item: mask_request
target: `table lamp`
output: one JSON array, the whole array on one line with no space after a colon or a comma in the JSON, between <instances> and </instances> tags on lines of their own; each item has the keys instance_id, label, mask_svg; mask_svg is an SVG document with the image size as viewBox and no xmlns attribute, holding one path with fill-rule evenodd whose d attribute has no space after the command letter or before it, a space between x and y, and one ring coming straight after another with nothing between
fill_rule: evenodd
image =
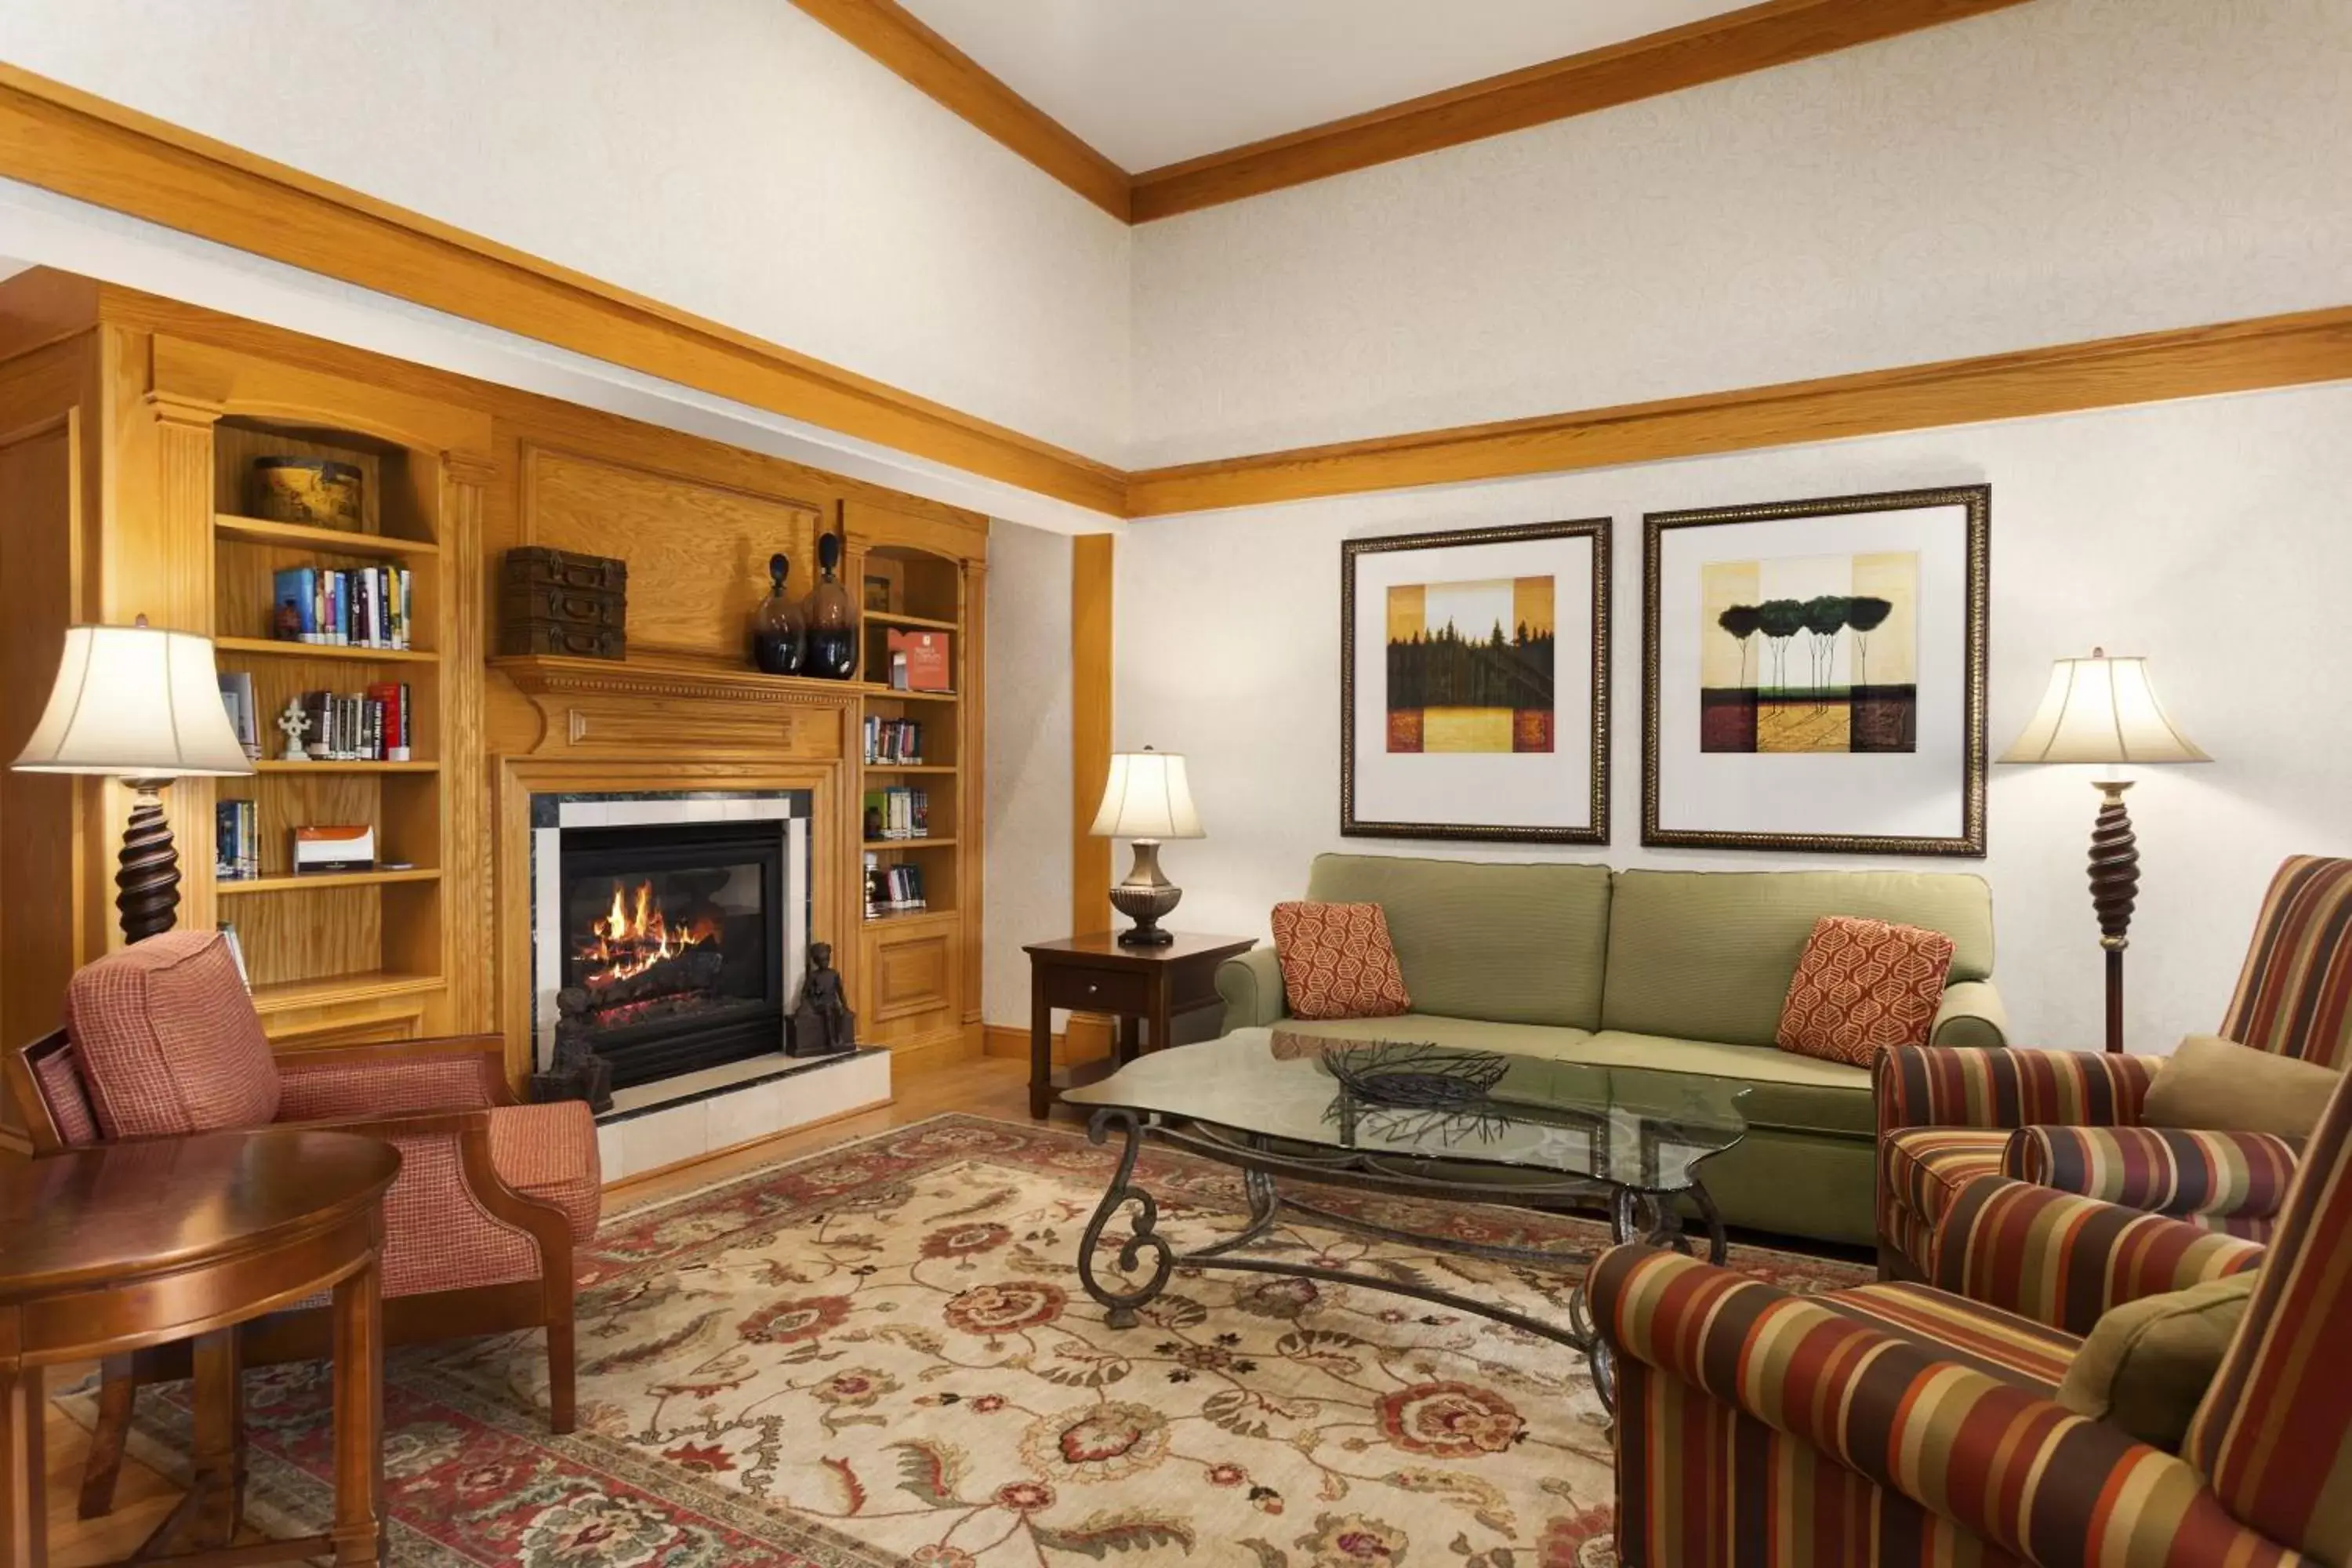
<instances>
[{"instance_id":1,"label":"table lamp","mask_svg":"<svg viewBox=\"0 0 2352 1568\"><path fill-rule=\"evenodd\" d=\"M1112 906L1136 922L1116 939L1123 946L1153 947L1169 945L1175 938L1156 923L1178 905L1181 890L1164 877L1157 857L1161 839L1205 837L1190 791L1183 756L1160 753L1147 747L1142 752L1113 755L1103 799L1090 831L1094 837L1124 837L1133 840L1134 862L1127 879L1108 891Z\"/></svg>"},{"instance_id":2,"label":"table lamp","mask_svg":"<svg viewBox=\"0 0 2352 1568\"><path fill-rule=\"evenodd\" d=\"M2212 760L2174 726L2158 702L2141 657L2109 657L2096 647L2088 658L2058 658L2040 707L2018 738L1998 760L2005 763L2069 763L2119 764L2201 763ZM2090 839L2089 880L2105 955L2105 1050L2123 1051L2123 956L2138 880L2137 844L2122 797L2131 781L2111 777L2093 781L2103 796Z\"/></svg>"},{"instance_id":3,"label":"table lamp","mask_svg":"<svg viewBox=\"0 0 2352 1568\"><path fill-rule=\"evenodd\" d=\"M241 776L254 772L227 717L218 689L212 641L198 635L149 627L142 615L132 626L71 626L47 707L14 767L20 772L117 776L136 793L120 855L118 909L125 939L132 943L172 929L179 899L177 854L158 795L173 776Z\"/></svg>"}]
</instances>

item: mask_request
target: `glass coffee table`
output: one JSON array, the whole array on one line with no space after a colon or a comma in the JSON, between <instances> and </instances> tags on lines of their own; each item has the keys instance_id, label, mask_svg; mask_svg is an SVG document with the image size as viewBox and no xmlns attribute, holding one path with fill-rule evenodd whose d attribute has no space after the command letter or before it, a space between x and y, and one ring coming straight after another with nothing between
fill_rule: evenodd
<instances>
[{"instance_id":1,"label":"glass coffee table","mask_svg":"<svg viewBox=\"0 0 2352 1568\"><path fill-rule=\"evenodd\" d=\"M1435 1288L1282 1258L1247 1256L1288 1211L1319 1225L1432 1249L1557 1269L1576 1259L1542 1248L1462 1241L1381 1226L1282 1189L1283 1181L1563 1213L1606 1204L1614 1242L1643 1241L1693 1250L1679 1205L1686 1199L1704 1223L1708 1258L1720 1264L1727 1249L1722 1224L1700 1176L1706 1162L1744 1137L1743 1086L1729 1080L1650 1074L1412 1042L1339 1041L1263 1027L1148 1054L1097 1082L1064 1092L1065 1102L1094 1108L1087 1132L1095 1143L1122 1138L1122 1157L1079 1245L1079 1279L1114 1328L1129 1327L1182 1265L1330 1279L1429 1301L1515 1326L1587 1354L1603 1406L1614 1409L1613 1365L1577 1281L1563 1325ZM1250 1211L1239 1230L1213 1244L1181 1254L1157 1231L1158 1203L1136 1180L1137 1157L1144 1138L1242 1170ZM1118 1252L1122 1279L1105 1279L1096 1269L1097 1245L1114 1217L1131 1205L1130 1236Z\"/></svg>"}]
</instances>

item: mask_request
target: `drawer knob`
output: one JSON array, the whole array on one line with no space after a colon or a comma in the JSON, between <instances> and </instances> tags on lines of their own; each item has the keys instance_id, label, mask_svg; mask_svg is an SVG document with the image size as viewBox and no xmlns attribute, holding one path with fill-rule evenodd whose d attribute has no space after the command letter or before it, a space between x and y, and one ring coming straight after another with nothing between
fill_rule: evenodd
<instances>
[{"instance_id":1,"label":"drawer knob","mask_svg":"<svg viewBox=\"0 0 2352 1568\"><path fill-rule=\"evenodd\" d=\"M1089 982L1086 986L1087 994L1091 996L1097 994L1099 988L1097 984Z\"/></svg>"}]
</instances>

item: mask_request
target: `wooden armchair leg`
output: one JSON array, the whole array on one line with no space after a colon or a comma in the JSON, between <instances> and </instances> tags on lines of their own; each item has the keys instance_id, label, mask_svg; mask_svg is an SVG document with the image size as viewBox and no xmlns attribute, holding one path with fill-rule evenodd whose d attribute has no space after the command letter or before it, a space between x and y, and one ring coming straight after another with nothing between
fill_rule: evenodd
<instances>
[{"instance_id":1,"label":"wooden armchair leg","mask_svg":"<svg viewBox=\"0 0 2352 1568\"><path fill-rule=\"evenodd\" d=\"M128 1353L104 1358L95 1420L77 1509L82 1520L97 1519L111 1511L137 1389L133 1358Z\"/></svg>"}]
</instances>

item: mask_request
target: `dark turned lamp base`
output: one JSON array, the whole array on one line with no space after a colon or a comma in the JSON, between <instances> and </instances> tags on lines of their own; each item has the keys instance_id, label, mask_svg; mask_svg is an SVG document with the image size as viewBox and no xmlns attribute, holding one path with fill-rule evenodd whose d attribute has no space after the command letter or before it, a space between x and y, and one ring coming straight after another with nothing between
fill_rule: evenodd
<instances>
[{"instance_id":1,"label":"dark turned lamp base","mask_svg":"<svg viewBox=\"0 0 2352 1568\"><path fill-rule=\"evenodd\" d=\"M1135 858L1128 879L1108 890L1112 907L1136 922L1131 928L1117 934L1118 944L1126 947L1161 947L1173 943L1174 934L1160 928L1157 921L1174 909L1181 898L1181 889L1168 881L1158 863L1159 842L1155 840L1139 839L1133 841Z\"/></svg>"},{"instance_id":2,"label":"dark turned lamp base","mask_svg":"<svg viewBox=\"0 0 2352 1568\"><path fill-rule=\"evenodd\" d=\"M2100 944L2105 952L2105 1049L2111 1054L2124 1052L2124 956L2138 879L2136 838L2122 798L2129 781L2095 781L2094 786L2102 792L2102 803L2095 823L2088 865L2090 887L2101 932Z\"/></svg>"},{"instance_id":3,"label":"dark turned lamp base","mask_svg":"<svg viewBox=\"0 0 2352 1568\"><path fill-rule=\"evenodd\" d=\"M126 824L116 878L120 921L126 942L131 944L173 929L180 896L177 889L181 879L175 845L161 804L160 793L170 782L168 778L133 778L123 781L135 794L134 805Z\"/></svg>"}]
</instances>

